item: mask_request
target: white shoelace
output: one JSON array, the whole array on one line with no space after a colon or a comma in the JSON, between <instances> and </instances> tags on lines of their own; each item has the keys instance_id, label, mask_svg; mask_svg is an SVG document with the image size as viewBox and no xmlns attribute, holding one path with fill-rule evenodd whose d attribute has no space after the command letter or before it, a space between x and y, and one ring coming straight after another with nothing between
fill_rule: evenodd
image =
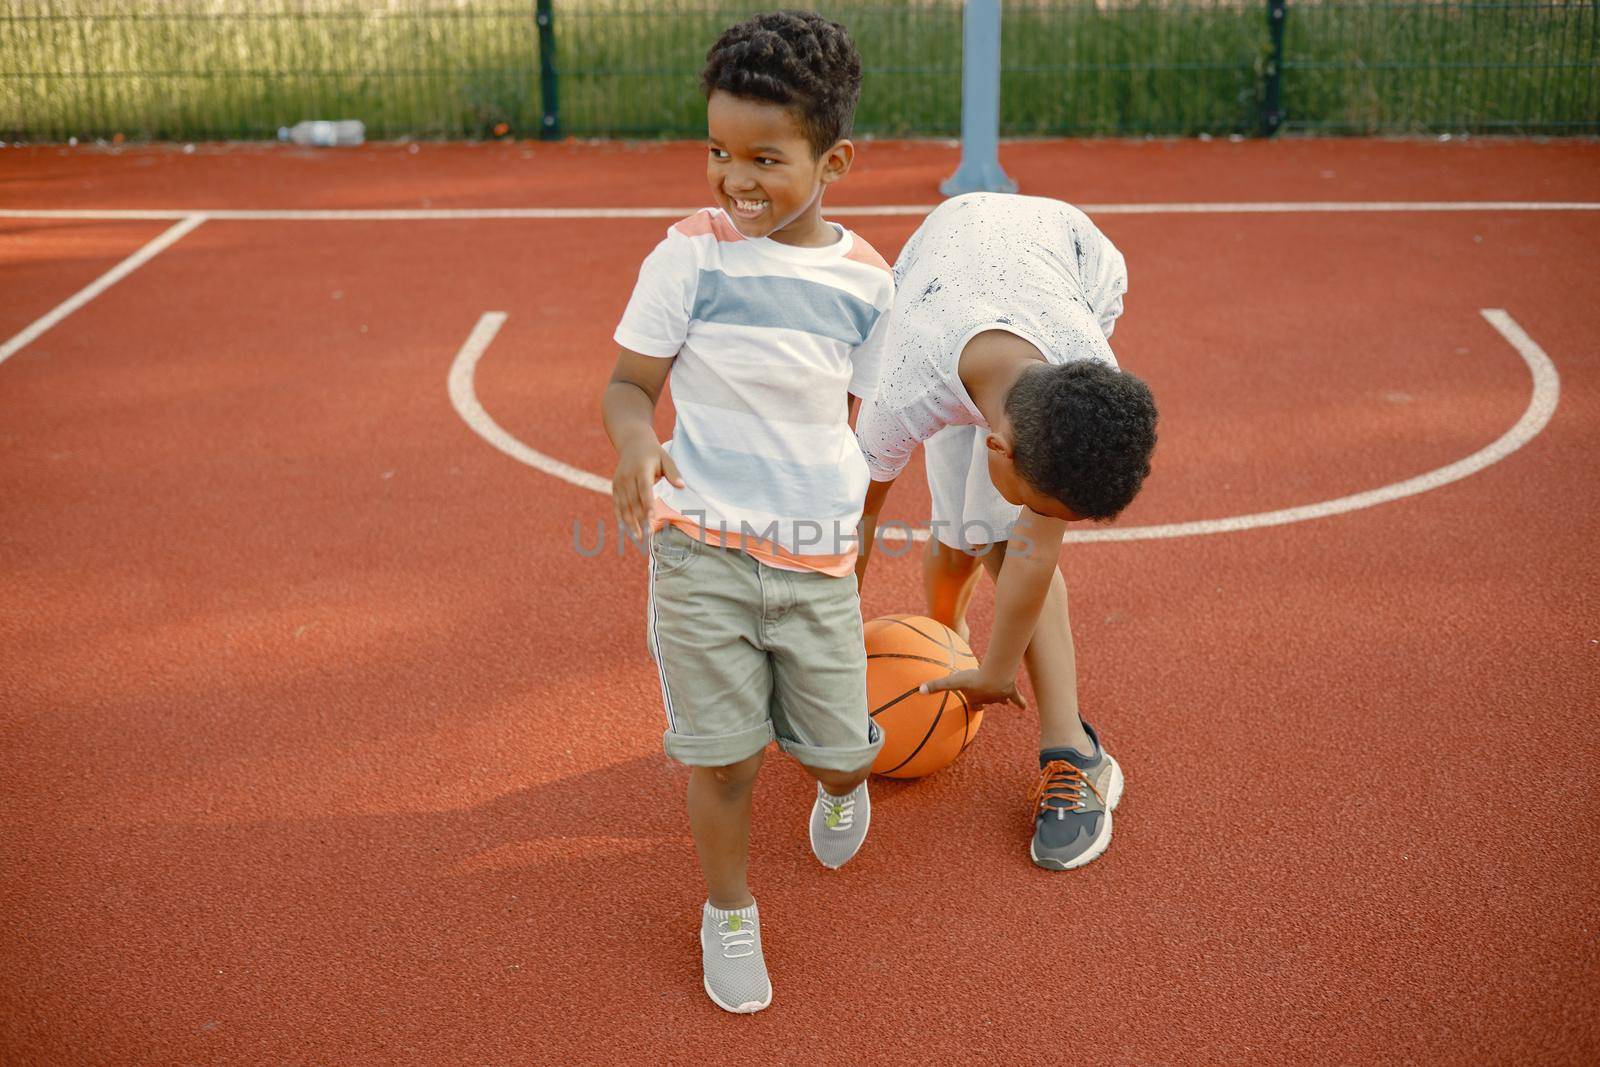
<instances>
[{"instance_id":1,"label":"white shoelace","mask_svg":"<svg viewBox=\"0 0 1600 1067\"><path fill-rule=\"evenodd\" d=\"M828 829L839 831L849 830L852 825L856 791L854 791L842 798L832 796L823 791L821 799L825 806L837 816L832 823L828 823L825 816L825 824Z\"/></svg>"},{"instance_id":2,"label":"white shoelace","mask_svg":"<svg viewBox=\"0 0 1600 1067\"><path fill-rule=\"evenodd\" d=\"M731 929L731 919L725 918L718 922L718 932L722 945L722 953L725 958L742 958L755 954L754 940L755 923L748 919L739 918L740 928L736 930ZM741 947L746 949L742 952L737 952L732 950Z\"/></svg>"}]
</instances>

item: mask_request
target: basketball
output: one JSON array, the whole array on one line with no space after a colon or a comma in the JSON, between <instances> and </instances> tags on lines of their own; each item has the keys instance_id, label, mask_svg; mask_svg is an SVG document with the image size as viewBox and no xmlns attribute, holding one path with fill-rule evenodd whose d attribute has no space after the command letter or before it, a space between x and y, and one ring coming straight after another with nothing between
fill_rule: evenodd
<instances>
[{"instance_id":1,"label":"basketball","mask_svg":"<svg viewBox=\"0 0 1600 1067\"><path fill-rule=\"evenodd\" d=\"M970 709L963 695L954 691L925 694L917 692L921 684L959 670L975 669L979 664L965 641L951 629L927 617L892 614L872 620L865 625L868 701L872 718L884 736L884 743L871 769L876 773L895 778L920 778L950 765L970 743L982 720L982 709Z\"/></svg>"}]
</instances>

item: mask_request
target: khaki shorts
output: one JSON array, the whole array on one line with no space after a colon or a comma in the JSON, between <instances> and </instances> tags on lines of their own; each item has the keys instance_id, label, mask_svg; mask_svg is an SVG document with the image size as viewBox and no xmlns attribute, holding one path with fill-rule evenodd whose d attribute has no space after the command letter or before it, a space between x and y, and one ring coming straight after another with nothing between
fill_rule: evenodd
<instances>
[{"instance_id":1,"label":"khaki shorts","mask_svg":"<svg viewBox=\"0 0 1600 1067\"><path fill-rule=\"evenodd\" d=\"M668 525L654 535L651 546L648 627L650 652L658 665L668 725L663 741L668 756L691 766L725 766L753 756L773 740L805 766L852 772L872 762L883 739L868 713L865 685L865 651L855 575L839 577L773 568L741 552L707 545Z\"/></svg>"}]
</instances>

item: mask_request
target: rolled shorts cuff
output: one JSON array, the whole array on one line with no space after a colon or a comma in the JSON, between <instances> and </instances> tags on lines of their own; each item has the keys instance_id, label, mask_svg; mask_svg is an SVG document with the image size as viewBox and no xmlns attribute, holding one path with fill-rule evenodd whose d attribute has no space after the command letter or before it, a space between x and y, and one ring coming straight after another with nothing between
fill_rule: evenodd
<instances>
[{"instance_id":1,"label":"rolled shorts cuff","mask_svg":"<svg viewBox=\"0 0 1600 1067\"><path fill-rule=\"evenodd\" d=\"M755 755L776 738L771 721L735 733L706 737L675 733L669 730L664 733L663 740L665 751L670 758L689 766L728 766Z\"/></svg>"},{"instance_id":2,"label":"rolled shorts cuff","mask_svg":"<svg viewBox=\"0 0 1600 1067\"><path fill-rule=\"evenodd\" d=\"M781 749L805 766L825 770L852 772L870 764L874 760L884 743L884 734L873 722L870 726L872 741L866 745L850 747L822 747L809 745L779 737L775 738Z\"/></svg>"}]
</instances>

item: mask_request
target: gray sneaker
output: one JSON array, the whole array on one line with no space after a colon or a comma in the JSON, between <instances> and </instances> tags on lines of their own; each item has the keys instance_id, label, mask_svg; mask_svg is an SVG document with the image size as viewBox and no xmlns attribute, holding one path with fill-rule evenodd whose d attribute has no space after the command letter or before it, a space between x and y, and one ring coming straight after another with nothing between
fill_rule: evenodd
<instances>
[{"instance_id":1,"label":"gray sneaker","mask_svg":"<svg viewBox=\"0 0 1600 1067\"><path fill-rule=\"evenodd\" d=\"M705 990L714 1003L730 1013L752 1013L768 1007L773 993L762 955L759 918L756 903L737 910L725 911L714 908L708 901L703 908L701 934Z\"/></svg>"},{"instance_id":2,"label":"gray sneaker","mask_svg":"<svg viewBox=\"0 0 1600 1067\"><path fill-rule=\"evenodd\" d=\"M1047 749L1040 752L1040 776L1029 799L1034 803L1035 832L1029 849L1034 864L1050 869L1063 870L1079 867L1097 858L1107 847L1112 835L1112 812L1122 796L1124 780L1119 764L1101 747L1097 733L1086 722L1084 726L1095 746L1093 757L1086 757L1072 748Z\"/></svg>"},{"instance_id":3,"label":"gray sneaker","mask_svg":"<svg viewBox=\"0 0 1600 1067\"><path fill-rule=\"evenodd\" d=\"M810 817L809 834L812 851L823 865L832 869L840 868L856 854L864 840L870 823L871 808L867 782L863 781L846 796L836 797L827 793L818 782L816 800Z\"/></svg>"}]
</instances>

